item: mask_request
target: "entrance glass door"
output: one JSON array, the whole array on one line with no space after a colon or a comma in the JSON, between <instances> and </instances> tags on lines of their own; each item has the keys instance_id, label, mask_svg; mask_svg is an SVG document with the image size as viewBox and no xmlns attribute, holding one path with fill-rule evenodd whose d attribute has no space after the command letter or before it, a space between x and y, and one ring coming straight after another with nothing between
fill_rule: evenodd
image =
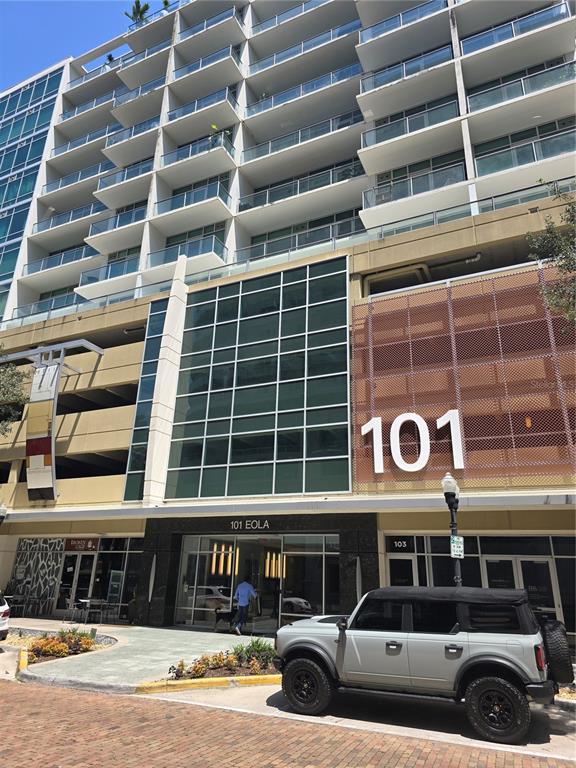
<instances>
[{"instance_id":1,"label":"entrance glass door","mask_svg":"<svg viewBox=\"0 0 576 768\"><path fill-rule=\"evenodd\" d=\"M96 554L82 554L74 553L64 555L63 565L56 603L55 611L65 611L80 600L89 598L90 596Z\"/></svg>"},{"instance_id":2,"label":"entrance glass door","mask_svg":"<svg viewBox=\"0 0 576 768\"><path fill-rule=\"evenodd\" d=\"M388 584L391 586L414 586L416 582L415 579L415 557L410 556L400 557L392 556L388 558L389 570L389 577Z\"/></svg>"},{"instance_id":3,"label":"entrance glass door","mask_svg":"<svg viewBox=\"0 0 576 768\"><path fill-rule=\"evenodd\" d=\"M486 564L487 585L489 588L502 589L516 589L516 578L515 574L514 561L509 559L503 560L495 560L487 559Z\"/></svg>"},{"instance_id":4,"label":"entrance glass door","mask_svg":"<svg viewBox=\"0 0 576 768\"><path fill-rule=\"evenodd\" d=\"M560 605L558 589L553 582L549 558L535 558L531 559L516 557L515 558L493 559L485 558L486 585L491 588L526 589L531 606L552 619L560 615Z\"/></svg>"}]
</instances>

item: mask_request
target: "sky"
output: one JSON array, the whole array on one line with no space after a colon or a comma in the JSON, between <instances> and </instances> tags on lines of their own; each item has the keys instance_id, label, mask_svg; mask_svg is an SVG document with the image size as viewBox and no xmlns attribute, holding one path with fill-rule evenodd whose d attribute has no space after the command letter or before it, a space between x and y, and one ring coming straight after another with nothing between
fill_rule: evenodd
<instances>
[{"instance_id":1,"label":"sky","mask_svg":"<svg viewBox=\"0 0 576 768\"><path fill-rule=\"evenodd\" d=\"M76 56L127 30L130 22L122 13L131 9L132 0L0 0L0 92L70 56ZM152 12L161 7L159 0L149 0Z\"/></svg>"}]
</instances>

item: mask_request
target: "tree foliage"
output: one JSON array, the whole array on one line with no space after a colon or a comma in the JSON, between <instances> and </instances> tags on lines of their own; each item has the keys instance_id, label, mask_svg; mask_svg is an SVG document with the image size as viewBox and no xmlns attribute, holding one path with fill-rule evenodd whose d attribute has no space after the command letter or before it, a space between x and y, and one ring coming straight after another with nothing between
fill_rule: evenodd
<instances>
[{"instance_id":1,"label":"tree foliage","mask_svg":"<svg viewBox=\"0 0 576 768\"><path fill-rule=\"evenodd\" d=\"M1 356L0 359L0 436L6 436L9 432L12 424L20 419L22 414L22 408L28 400L25 385L28 379L28 375L25 370L16 366L12 363L1 363Z\"/></svg>"},{"instance_id":2,"label":"tree foliage","mask_svg":"<svg viewBox=\"0 0 576 768\"><path fill-rule=\"evenodd\" d=\"M150 8L149 3L141 3L140 0L134 0L132 7L131 12L129 13L125 11L124 14L126 16L132 21L136 23L144 21L148 12Z\"/></svg>"},{"instance_id":3,"label":"tree foliage","mask_svg":"<svg viewBox=\"0 0 576 768\"><path fill-rule=\"evenodd\" d=\"M531 258L547 262L555 267L559 273L559 278L543 289L544 298L549 309L562 315L571 322L576 322L576 199L565 193L559 193L555 197L566 205L561 215L561 225L556 225L551 217L547 216L545 220L546 224L544 231L536 233L528 233L527 238L531 251Z\"/></svg>"}]
</instances>

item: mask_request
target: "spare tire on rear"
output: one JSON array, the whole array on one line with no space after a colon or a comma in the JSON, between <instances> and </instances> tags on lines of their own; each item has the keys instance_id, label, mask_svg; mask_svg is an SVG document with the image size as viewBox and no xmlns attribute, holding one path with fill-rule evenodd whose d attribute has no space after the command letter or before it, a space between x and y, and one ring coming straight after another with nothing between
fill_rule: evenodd
<instances>
[{"instance_id":1,"label":"spare tire on rear","mask_svg":"<svg viewBox=\"0 0 576 768\"><path fill-rule=\"evenodd\" d=\"M554 620L548 620L543 622L541 626L544 642L549 672L549 676L560 685L567 685L573 682L574 676L568 641L566 631L564 626L560 621Z\"/></svg>"}]
</instances>

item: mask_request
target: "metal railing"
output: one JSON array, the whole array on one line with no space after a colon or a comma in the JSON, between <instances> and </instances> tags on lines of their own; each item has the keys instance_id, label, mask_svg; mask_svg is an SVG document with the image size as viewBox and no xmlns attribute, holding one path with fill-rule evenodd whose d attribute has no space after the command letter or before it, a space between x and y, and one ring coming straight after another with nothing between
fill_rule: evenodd
<instances>
[{"instance_id":1,"label":"metal railing","mask_svg":"<svg viewBox=\"0 0 576 768\"><path fill-rule=\"evenodd\" d=\"M244 150L242 157L242 162L246 162L278 152L288 148L351 126L364 120L361 110L355 110L350 112L325 120Z\"/></svg>"},{"instance_id":2,"label":"metal railing","mask_svg":"<svg viewBox=\"0 0 576 768\"><path fill-rule=\"evenodd\" d=\"M154 162L153 157L133 165L129 166L114 173L105 176L99 180L98 190L104 189L114 185L139 176L149 172L153 170Z\"/></svg>"},{"instance_id":3,"label":"metal railing","mask_svg":"<svg viewBox=\"0 0 576 768\"><path fill-rule=\"evenodd\" d=\"M165 76L158 78L141 85L137 88L125 92L114 98L114 107L132 101L164 85L165 83Z\"/></svg>"},{"instance_id":4,"label":"metal railing","mask_svg":"<svg viewBox=\"0 0 576 768\"><path fill-rule=\"evenodd\" d=\"M123 68L129 66L145 59L157 53L170 47L172 42L171 38L163 41L140 52L136 53L127 54L120 59L120 67Z\"/></svg>"},{"instance_id":5,"label":"metal railing","mask_svg":"<svg viewBox=\"0 0 576 768\"><path fill-rule=\"evenodd\" d=\"M441 123L459 116L458 102L456 100L410 116L382 125L377 128L362 133L362 148L368 147Z\"/></svg>"},{"instance_id":6,"label":"metal railing","mask_svg":"<svg viewBox=\"0 0 576 768\"><path fill-rule=\"evenodd\" d=\"M448 167L409 177L405 179L394 181L368 189L363 194L363 208L369 208L455 184L466 180L465 163L459 163Z\"/></svg>"},{"instance_id":7,"label":"metal railing","mask_svg":"<svg viewBox=\"0 0 576 768\"><path fill-rule=\"evenodd\" d=\"M189 64L179 68L174 71L174 77L177 79L202 69L227 58L232 58L240 68L241 65L239 53L236 46L231 45L226 47L199 59Z\"/></svg>"},{"instance_id":8,"label":"metal railing","mask_svg":"<svg viewBox=\"0 0 576 768\"><path fill-rule=\"evenodd\" d=\"M269 68L287 60L292 59L318 47L355 32L362 26L359 18L345 24L326 31L305 40L289 48L273 54L255 62L248 67L248 76L253 75L265 69Z\"/></svg>"},{"instance_id":9,"label":"metal railing","mask_svg":"<svg viewBox=\"0 0 576 768\"><path fill-rule=\"evenodd\" d=\"M320 6L330 2L330 0L308 0L281 13L265 20L253 26L250 34L255 35L261 32L275 27L289 20Z\"/></svg>"},{"instance_id":10,"label":"metal railing","mask_svg":"<svg viewBox=\"0 0 576 768\"><path fill-rule=\"evenodd\" d=\"M232 200L227 188L220 182L214 182L204 186L171 196L171 197L160 201L156 203L156 215L162 214L211 199L220 198L229 208Z\"/></svg>"},{"instance_id":11,"label":"metal railing","mask_svg":"<svg viewBox=\"0 0 576 768\"><path fill-rule=\"evenodd\" d=\"M106 140L106 147L108 147L130 139L147 131L159 127L161 117L157 116L125 129L118 130Z\"/></svg>"},{"instance_id":12,"label":"metal railing","mask_svg":"<svg viewBox=\"0 0 576 768\"><path fill-rule=\"evenodd\" d=\"M42 271L78 261L94 256L99 254L92 246L85 245L83 246L70 249L56 253L36 261L30 262L24 266L23 273L24 276L38 273Z\"/></svg>"},{"instance_id":13,"label":"metal railing","mask_svg":"<svg viewBox=\"0 0 576 768\"><path fill-rule=\"evenodd\" d=\"M42 190L42 194L46 194L71 185L76 183L85 179L91 178L116 167L113 162L107 160L97 164L93 165L68 175L59 179L54 180L45 184Z\"/></svg>"},{"instance_id":14,"label":"metal railing","mask_svg":"<svg viewBox=\"0 0 576 768\"><path fill-rule=\"evenodd\" d=\"M142 221L146 215L147 205L119 213L112 217L93 223L90 228L89 236L106 232L135 223Z\"/></svg>"},{"instance_id":15,"label":"metal railing","mask_svg":"<svg viewBox=\"0 0 576 768\"><path fill-rule=\"evenodd\" d=\"M189 258L209 253L214 253L224 260L227 260L227 250L222 242L218 237L213 235L205 237L168 247L167 248L149 253L146 266L149 268L155 267L175 262L181 256L185 256Z\"/></svg>"},{"instance_id":16,"label":"metal railing","mask_svg":"<svg viewBox=\"0 0 576 768\"><path fill-rule=\"evenodd\" d=\"M571 14L567 3L563 2L527 15L520 18L466 38L461 41L462 54L465 55L513 38L527 33L569 17Z\"/></svg>"},{"instance_id":17,"label":"metal railing","mask_svg":"<svg viewBox=\"0 0 576 768\"><path fill-rule=\"evenodd\" d=\"M160 18L168 15L172 12L192 2L192 0L176 0L164 8L163 8L145 17L144 18L129 25L128 30L133 31L138 29Z\"/></svg>"},{"instance_id":18,"label":"metal railing","mask_svg":"<svg viewBox=\"0 0 576 768\"><path fill-rule=\"evenodd\" d=\"M262 206L351 179L366 174L360 160L354 159L348 163L273 187L241 197L239 201L239 212Z\"/></svg>"},{"instance_id":19,"label":"metal railing","mask_svg":"<svg viewBox=\"0 0 576 768\"><path fill-rule=\"evenodd\" d=\"M107 210L107 207L99 201L60 213L39 221L34 225L33 230L34 234L45 231L49 229L100 213Z\"/></svg>"},{"instance_id":20,"label":"metal railing","mask_svg":"<svg viewBox=\"0 0 576 768\"><path fill-rule=\"evenodd\" d=\"M90 80L99 75L112 70L119 66L121 63L121 59L118 59L111 62L106 62L100 66L70 81L66 89L65 90L67 91L85 82Z\"/></svg>"},{"instance_id":21,"label":"metal railing","mask_svg":"<svg viewBox=\"0 0 576 768\"><path fill-rule=\"evenodd\" d=\"M576 128L533 141L521 144L484 155L475 157L476 171L478 176L483 176L568 153L576 153Z\"/></svg>"},{"instance_id":22,"label":"metal railing","mask_svg":"<svg viewBox=\"0 0 576 768\"><path fill-rule=\"evenodd\" d=\"M450 44L375 72L368 74L361 79L361 93L365 93L372 90L410 76L414 74L434 67L453 59L452 51L452 47Z\"/></svg>"},{"instance_id":23,"label":"metal railing","mask_svg":"<svg viewBox=\"0 0 576 768\"><path fill-rule=\"evenodd\" d=\"M308 94L340 82L354 78L362 73L362 68L359 62L331 72L291 88L267 97L246 107L246 117L250 117L259 113L292 101Z\"/></svg>"},{"instance_id":24,"label":"metal railing","mask_svg":"<svg viewBox=\"0 0 576 768\"><path fill-rule=\"evenodd\" d=\"M225 148L232 158L234 155L234 148L226 133L222 132L204 138L178 148L162 156L161 162L164 167L180 161L209 151L215 148L220 147Z\"/></svg>"},{"instance_id":25,"label":"metal railing","mask_svg":"<svg viewBox=\"0 0 576 768\"><path fill-rule=\"evenodd\" d=\"M104 281L116 277L120 277L137 272L139 265L139 257L111 262L103 266L82 272L78 286L82 286Z\"/></svg>"},{"instance_id":26,"label":"metal railing","mask_svg":"<svg viewBox=\"0 0 576 768\"><path fill-rule=\"evenodd\" d=\"M59 117L58 122L62 122L71 118L79 114L81 114L109 101L111 101L119 95L127 91L127 87L121 87L121 88L109 91L104 94L64 112Z\"/></svg>"},{"instance_id":27,"label":"metal railing","mask_svg":"<svg viewBox=\"0 0 576 768\"><path fill-rule=\"evenodd\" d=\"M468 96L468 108L470 112L476 111L485 108L560 84L576 80L576 62L571 61L558 66L509 82L477 92Z\"/></svg>"},{"instance_id":28,"label":"metal railing","mask_svg":"<svg viewBox=\"0 0 576 768\"><path fill-rule=\"evenodd\" d=\"M235 110L239 108L232 90L228 87L203 97L199 98L168 113L168 120L172 121L184 116L198 111L223 101L228 101Z\"/></svg>"},{"instance_id":29,"label":"metal railing","mask_svg":"<svg viewBox=\"0 0 576 768\"><path fill-rule=\"evenodd\" d=\"M429 0L429 1L396 15L383 20L374 25L361 30L360 35L360 43L364 43L419 20L446 8L448 4L446 0Z\"/></svg>"},{"instance_id":30,"label":"metal railing","mask_svg":"<svg viewBox=\"0 0 576 768\"><path fill-rule=\"evenodd\" d=\"M70 141L65 144L55 147L52 151L52 157L57 156L66 152L84 145L90 142L106 136L108 136L122 130L122 126L116 123L108 125L77 138Z\"/></svg>"},{"instance_id":31,"label":"metal railing","mask_svg":"<svg viewBox=\"0 0 576 768\"><path fill-rule=\"evenodd\" d=\"M235 7L227 10L183 30L179 33L178 42L180 42L192 36L200 33L221 22L231 18L236 18L241 25L243 24L242 20Z\"/></svg>"},{"instance_id":32,"label":"metal railing","mask_svg":"<svg viewBox=\"0 0 576 768\"><path fill-rule=\"evenodd\" d=\"M49 313L56 309L60 309L72 307L77 304L82 302L82 298L75 293L72 292L58 296L40 300L24 305L19 306L13 310L13 319L19 319L42 313Z\"/></svg>"}]
</instances>

